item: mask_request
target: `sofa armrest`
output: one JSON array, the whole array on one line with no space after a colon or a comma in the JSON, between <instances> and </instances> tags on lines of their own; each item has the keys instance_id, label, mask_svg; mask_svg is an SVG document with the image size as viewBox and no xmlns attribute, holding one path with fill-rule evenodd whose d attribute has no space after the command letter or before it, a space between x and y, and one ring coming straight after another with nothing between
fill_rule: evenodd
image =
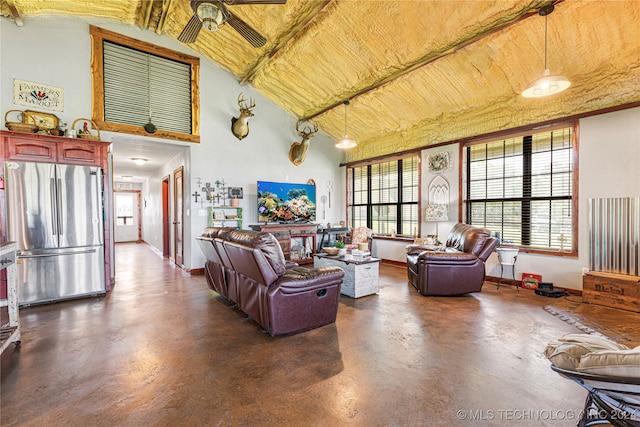
<instances>
[{"instance_id":1,"label":"sofa armrest","mask_svg":"<svg viewBox=\"0 0 640 427\"><path fill-rule=\"evenodd\" d=\"M426 262L449 263L456 264L473 263L477 261L478 257L472 254L467 253L463 252L442 252L424 251L418 258L418 262Z\"/></svg>"},{"instance_id":2,"label":"sofa armrest","mask_svg":"<svg viewBox=\"0 0 640 427\"><path fill-rule=\"evenodd\" d=\"M345 271L338 267L327 267L310 269L301 267L296 267L287 270L278 280L271 285L271 289L275 288L284 293L291 293L304 292L312 290L320 289L342 283Z\"/></svg>"},{"instance_id":3,"label":"sofa armrest","mask_svg":"<svg viewBox=\"0 0 640 427\"><path fill-rule=\"evenodd\" d=\"M419 244L411 244L406 246L407 255L416 255L421 253L425 251L436 252L440 252L444 251L444 247L440 246L433 245Z\"/></svg>"},{"instance_id":4,"label":"sofa armrest","mask_svg":"<svg viewBox=\"0 0 640 427\"><path fill-rule=\"evenodd\" d=\"M297 267L299 267L299 264L295 262L289 260L285 260L285 269L289 269Z\"/></svg>"}]
</instances>

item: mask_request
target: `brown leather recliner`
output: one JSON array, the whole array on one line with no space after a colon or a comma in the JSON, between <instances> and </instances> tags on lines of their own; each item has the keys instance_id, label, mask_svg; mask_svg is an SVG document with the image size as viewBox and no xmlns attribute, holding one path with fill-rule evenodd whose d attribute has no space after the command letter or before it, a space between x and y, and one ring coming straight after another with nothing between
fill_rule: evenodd
<instances>
[{"instance_id":1,"label":"brown leather recliner","mask_svg":"<svg viewBox=\"0 0 640 427\"><path fill-rule=\"evenodd\" d=\"M481 291L485 276L485 262L498 244L498 239L491 237L489 231L466 224L458 223L453 228L448 237L444 249L436 251L426 250L421 245L407 245L407 268L409 281L423 296L451 296Z\"/></svg>"},{"instance_id":2,"label":"brown leather recliner","mask_svg":"<svg viewBox=\"0 0 640 427\"><path fill-rule=\"evenodd\" d=\"M286 261L279 243L271 233L225 228L208 227L196 239L207 259L205 266L205 276L209 287L228 300L237 304L238 308L248 315L272 336L290 334L316 328L336 321L340 292L344 271L337 267L310 269L299 267L295 264Z\"/></svg>"}]
</instances>

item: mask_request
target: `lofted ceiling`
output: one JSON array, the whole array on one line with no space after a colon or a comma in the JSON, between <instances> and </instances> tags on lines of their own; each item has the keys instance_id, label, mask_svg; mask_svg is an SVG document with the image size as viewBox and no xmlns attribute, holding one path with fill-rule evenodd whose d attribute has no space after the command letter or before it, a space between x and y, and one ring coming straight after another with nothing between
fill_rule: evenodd
<instances>
[{"instance_id":1,"label":"lofted ceiling","mask_svg":"<svg viewBox=\"0 0 640 427\"><path fill-rule=\"evenodd\" d=\"M537 11L550 0L361 0L289 0L284 4L236 4L227 8L268 39L264 47L254 48L227 24L215 32L201 31L195 42L187 46L231 72L242 84L248 84L299 119L313 119L321 130L338 140L345 131L345 99L351 99L348 108L348 134L360 144L345 155L349 162L518 127L640 102L640 0L601 1L579 0L555 1L555 11L548 16L547 65L553 74L564 74L573 84L567 91L542 99L525 99L519 94L532 81L540 77L544 68L545 20ZM108 18L177 39L193 13L188 0L2 0L0 14L14 19L18 25L28 25L28 16L59 14Z\"/></svg>"}]
</instances>

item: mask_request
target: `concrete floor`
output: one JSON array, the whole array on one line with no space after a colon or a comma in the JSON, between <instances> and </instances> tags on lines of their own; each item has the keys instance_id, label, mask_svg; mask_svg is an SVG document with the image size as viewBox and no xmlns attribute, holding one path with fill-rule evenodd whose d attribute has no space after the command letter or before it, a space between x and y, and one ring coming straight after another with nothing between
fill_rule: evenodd
<instances>
[{"instance_id":1,"label":"concrete floor","mask_svg":"<svg viewBox=\"0 0 640 427\"><path fill-rule=\"evenodd\" d=\"M552 372L542 352L548 342L564 334L580 332L542 309L550 300L528 291L486 283L481 293L458 297L422 297L407 283L405 268L382 264L379 294L353 300L342 295L336 324L287 337L272 338L236 309L230 307L207 288L203 276L190 277L142 244L119 244L116 248L117 284L108 296L22 309L22 347L10 347L2 356L1 391L1 426L382 426L574 426L587 393L580 386Z\"/></svg>"}]
</instances>

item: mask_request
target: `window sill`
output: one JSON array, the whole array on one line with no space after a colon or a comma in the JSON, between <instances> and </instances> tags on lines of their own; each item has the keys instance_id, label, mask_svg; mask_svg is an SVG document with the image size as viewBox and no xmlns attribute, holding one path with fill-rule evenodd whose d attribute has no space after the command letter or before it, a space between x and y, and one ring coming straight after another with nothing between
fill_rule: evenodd
<instances>
[{"instance_id":1,"label":"window sill","mask_svg":"<svg viewBox=\"0 0 640 427\"><path fill-rule=\"evenodd\" d=\"M538 255L554 256L561 257L574 258L578 258L578 251L564 251L535 248L525 247L505 243L499 247L511 247L519 249L519 253L524 253Z\"/></svg>"}]
</instances>

